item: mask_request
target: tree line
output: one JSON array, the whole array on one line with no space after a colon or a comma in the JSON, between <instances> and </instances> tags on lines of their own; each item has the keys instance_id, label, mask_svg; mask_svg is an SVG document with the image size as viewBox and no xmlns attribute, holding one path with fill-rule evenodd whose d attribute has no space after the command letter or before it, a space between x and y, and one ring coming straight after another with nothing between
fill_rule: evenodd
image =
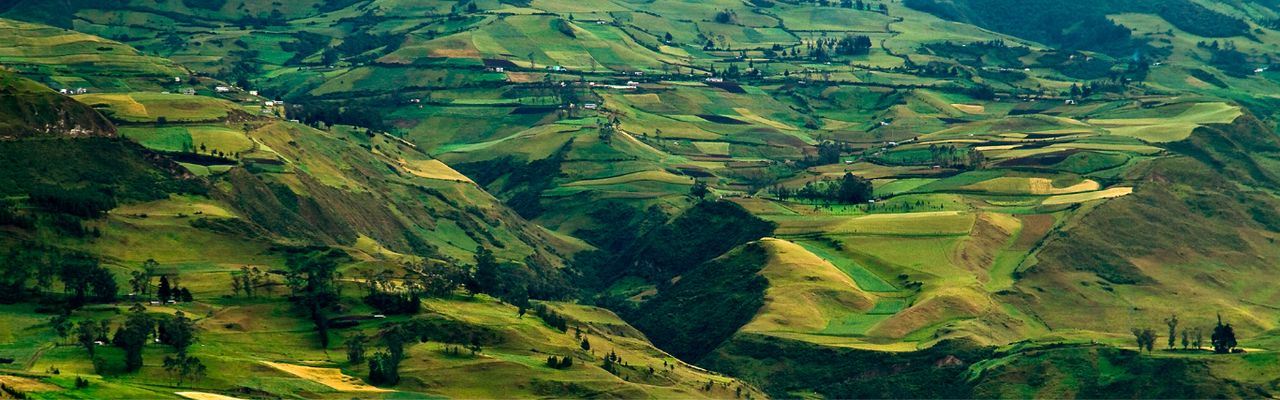
<instances>
[{"instance_id":1,"label":"tree line","mask_svg":"<svg viewBox=\"0 0 1280 400\"><path fill-rule=\"evenodd\" d=\"M843 177L838 180L827 178L821 180L808 182L803 186L797 189L792 189L781 185L777 185L769 189L770 194L783 201L794 199L842 204L862 204L874 199L874 190L870 181L847 172Z\"/></svg>"},{"instance_id":2,"label":"tree line","mask_svg":"<svg viewBox=\"0 0 1280 400\"><path fill-rule=\"evenodd\" d=\"M1198 327L1184 327L1179 331L1180 321L1176 315L1172 315L1164 320L1167 327L1167 350L1175 350L1180 342L1183 350L1193 349L1198 350L1203 349L1205 331ZM1216 325L1212 328L1210 336L1210 347L1214 353L1223 354L1243 352L1239 347L1234 328L1231 324L1223 322L1221 315L1219 313ZM1139 351L1145 350L1152 353L1160 336L1152 328L1134 328L1130 330L1134 336Z\"/></svg>"}]
</instances>

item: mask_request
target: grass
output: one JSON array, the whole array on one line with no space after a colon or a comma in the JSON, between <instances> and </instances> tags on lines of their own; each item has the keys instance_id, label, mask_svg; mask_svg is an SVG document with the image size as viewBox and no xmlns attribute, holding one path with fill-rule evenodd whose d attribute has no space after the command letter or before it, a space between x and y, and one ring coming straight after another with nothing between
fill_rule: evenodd
<instances>
[{"instance_id":1,"label":"grass","mask_svg":"<svg viewBox=\"0 0 1280 400\"><path fill-rule=\"evenodd\" d=\"M747 332L765 332L778 331L801 332L816 332L824 329L829 319L848 313L855 313L869 309L874 306L874 298L858 289L853 280L845 273L833 265L795 243L774 239L766 239L761 242L769 255L767 264L760 272L770 283L765 303L754 319L741 329Z\"/></svg>"},{"instance_id":2,"label":"grass","mask_svg":"<svg viewBox=\"0 0 1280 400\"><path fill-rule=\"evenodd\" d=\"M91 94L75 96L77 100L102 110L110 117L125 122L146 122L155 123L162 118L169 122L207 122L223 120L238 107L224 100L201 96L147 92L135 92L133 93Z\"/></svg>"},{"instance_id":3,"label":"grass","mask_svg":"<svg viewBox=\"0 0 1280 400\"><path fill-rule=\"evenodd\" d=\"M1103 190L1092 192L1053 196L1044 200L1042 204L1047 205L1056 205L1078 203L1096 200L1113 198L1125 196L1133 193L1134 188L1130 187L1114 187Z\"/></svg>"},{"instance_id":4,"label":"grass","mask_svg":"<svg viewBox=\"0 0 1280 400\"><path fill-rule=\"evenodd\" d=\"M1224 124L1232 122L1242 114L1241 109L1226 103L1195 103L1193 104L1178 104L1122 114L1124 118L1102 118L1089 120L1089 122L1108 129L1112 134L1137 138L1146 142L1159 143L1180 141L1190 136L1194 129L1207 124Z\"/></svg>"},{"instance_id":5,"label":"grass","mask_svg":"<svg viewBox=\"0 0 1280 400\"><path fill-rule=\"evenodd\" d=\"M830 262L855 281L860 289L869 292L896 292L898 289L875 274L858 265L855 261L843 256L839 252L815 242L798 242L804 249Z\"/></svg>"},{"instance_id":6,"label":"grass","mask_svg":"<svg viewBox=\"0 0 1280 400\"><path fill-rule=\"evenodd\" d=\"M1058 100L986 102L945 88L966 86L969 78L914 76L898 55L909 55L914 65L952 61L920 50L922 43L1004 40L1044 56L1037 45L886 2L891 14L783 3L758 10L730 0L577 3L560 0L475 1L486 14L444 19L452 3L392 0L371 14L355 5L321 13L308 1L202 11L181 4L133 4L129 10L88 9L75 13L75 28L115 37L183 62L185 68L114 41L63 30L0 19L0 61L48 84L92 89L77 99L115 118L121 135L156 151L206 148L283 160L283 166L252 170L252 179L236 180L240 167L184 165L217 188L252 188L215 197L179 196L125 205L90 225L103 233L95 240L58 240L56 245L101 254L114 271L125 274L150 257L178 270L201 301L188 310L204 316L199 354L217 368L206 384L210 393L240 385L276 396L351 397L322 381L363 374L362 365L345 365L336 346L326 351L309 345L313 332L280 301L225 298L229 272L241 265L282 266L267 250L271 241L328 243L350 248L367 266L424 252L465 265L478 245L492 246L504 260L545 260L558 265L588 245L562 240L583 224L582 205L612 200L673 212L689 206L686 194L694 173L721 195L743 196L757 181L789 185L851 172L875 181L876 205L830 205L735 197L752 212L780 223L764 275L771 280L766 306L745 331L827 345L882 350L912 350L954 336L997 345L1028 338L1122 339L1133 310L1168 303L1157 289L1100 284L1095 274L1034 270L1042 244L1116 231L1078 228L1091 212L1128 199L1137 180L1159 185L1145 171L1201 126L1238 122L1246 109L1266 111L1268 103L1240 93L1273 93L1272 77L1222 77L1231 90L1187 80L1184 67L1152 68L1143 107L1122 96L1096 96L1071 107ZM585 330L597 353L581 351L572 335L550 329L533 316L517 317L514 308L482 297L427 300L432 312L467 324L498 330L509 341L460 358L443 354L439 342L412 346L405 368L415 378L387 394L354 393L390 397L729 397L731 391L701 392L705 380L728 381L675 361L607 310L564 303L551 304ZM195 68L206 81L230 66L236 38L246 41L263 69L246 78L265 92L334 103L372 99L391 133L416 145L341 127L321 131L284 123L226 124L242 107L213 97L172 95L189 84L167 83ZM1275 291L1235 278L1219 288L1190 281L1233 268L1183 262L1181 251L1133 260L1189 300L1247 296L1259 306L1207 299L1191 306L1200 315L1222 308L1250 329L1275 327L1267 298ZM483 190L451 167L508 157L520 163L544 159L573 140L550 188L536 197L548 211L534 221L559 230L550 234L511 215L501 201L505 176ZM342 39L356 29L404 38L393 50L374 50L321 69L319 54L296 54L312 65L282 65L296 55L282 47L303 31ZM762 61L764 49L822 36L870 34L873 53L823 64L799 60ZM0 306L0 355L30 356L55 340L29 306ZM532 83L552 80L645 81L640 91L580 90L574 101L599 103L608 113L528 112L526 105L559 103ZM153 397L174 391L153 361L137 378L93 378L95 386L71 397ZM318 240L270 232L268 240L192 227L195 218L254 219L323 234ZM741 94L703 84L701 69L738 64L739 50L774 76L745 85ZM929 143L981 149L989 163L979 171L934 170ZM1022 82L989 81L1001 91L1065 91L1074 80L1039 66ZM806 168L801 161L823 140L840 140L854 148L843 156L855 163ZM55 346L37 368L63 364L70 373L92 369L71 346ZM1192 35L1177 32L1168 63L1202 63ZM247 30L230 23L246 15L267 15L276 7L288 17L282 25ZM1218 249L1263 248L1275 235L1242 225L1241 241ZM619 377L597 368L604 350L617 350L634 367ZM1117 20L1143 33L1162 34L1160 18L1118 14ZM614 286L614 293L628 297L657 291L654 282L630 281ZM542 366L547 354L572 355L582 363L568 372ZM595 126L604 116L617 117L623 132L604 143ZM503 74L481 70L484 58L512 61L518 71ZM297 376L259 362L320 369L328 377ZM157 32L172 30L190 39L167 50ZM1246 224L1250 208L1221 208L1205 206ZM735 51L703 50L703 41L722 37ZM738 10L734 24L710 22L721 9ZM1261 55L1276 48L1264 41L1237 44ZM267 192L288 201L236 203ZM668 363L678 368L650 377L645 368ZM1079 308L1083 298L1102 304L1086 313L1066 313ZM831 72L834 82L800 73L807 69ZM1134 213L1117 215L1115 225L1134 222ZM573 73L547 75L551 66L569 67ZM1206 204L1182 192L1179 204ZM662 78L652 77L675 66L685 71ZM431 247L410 248L406 234ZM421 104L381 94L398 91ZM147 351L152 361L165 353L158 346ZM1207 238L1179 235L1192 245ZM1050 397L1030 390L1012 395ZM1213 96L1181 96L1184 90ZM65 384L65 376L41 381Z\"/></svg>"}]
</instances>

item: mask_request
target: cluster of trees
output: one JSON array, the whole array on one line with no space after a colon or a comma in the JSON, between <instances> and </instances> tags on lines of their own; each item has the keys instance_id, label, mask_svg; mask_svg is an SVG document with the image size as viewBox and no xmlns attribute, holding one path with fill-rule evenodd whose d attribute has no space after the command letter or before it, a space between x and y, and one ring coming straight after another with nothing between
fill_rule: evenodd
<instances>
[{"instance_id":1,"label":"cluster of trees","mask_svg":"<svg viewBox=\"0 0 1280 400\"><path fill-rule=\"evenodd\" d=\"M190 153L200 155L206 155L214 157L226 159L239 158L240 154L239 152L233 153L227 153L217 149L209 149L206 144L202 143L198 146L188 143L184 143L181 151L184 153Z\"/></svg>"},{"instance_id":2,"label":"cluster of trees","mask_svg":"<svg viewBox=\"0 0 1280 400\"><path fill-rule=\"evenodd\" d=\"M689 193L690 196L699 200L700 201L705 199L707 195L711 194L711 190L707 183L701 180L695 180L695 182L691 185Z\"/></svg>"},{"instance_id":3,"label":"cluster of trees","mask_svg":"<svg viewBox=\"0 0 1280 400\"><path fill-rule=\"evenodd\" d=\"M987 41L978 41L961 43L949 41L934 43L928 43L920 46L921 50L947 58L953 59L960 63L977 68L995 65L1013 68L1024 67L1024 63L1020 58L1031 53L1031 49L1023 46L1011 46L1001 38Z\"/></svg>"},{"instance_id":4,"label":"cluster of trees","mask_svg":"<svg viewBox=\"0 0 1280 400\"><path fill-rule=\"evenodd\" d=\"M1084 48L1095 50L1110 50L1130 46L1131 30L1108 19L1107 14L1108 4L1098 4L1102 0L1064 3L1053 0L968 0L955 2L936 0L904 0L903 4L914 9L934 14L946 19L974 23L981 27L1071 49Z\"/></svg>"},{"instance_id":5,"label":"cluster of trees","mask_svg":"<svg viewBox=\"0 0 1280 400\"><path fill-rule=\"evenodd\" d=\"M259 60L260 51L256 50L232 50L227 53L225 60L226 66L219 70L214 75L224 81L233 82L236 86L243 87L251 87L250 80L258 76L261 71L261 63Z\"/></svg>"},{"instance_id":6,"label":"cluster of trees","mask_svg":"<svg viewBox=\"0 0 1280 400\"><path fill-rule=\"evenodd\" d=\"M421 297L427 292L445 295L452 292L460 282L453 274L435 273L436 268L428 265L406 265L404 274L398 278L390 269L377 272L366 270L359 272L367 292L363 298L364 302L385 314L396 314L410 315L418 313L421 308Z\"/></svg>"},{"instance_id":7,"label":"cluster of trees","mask_svg":"<svg viewBox=\"0 0 1280 400\"><path fill-rule=\"evenodd\" d=\"M157 293L158 301L165 302L173 301L178 302L188 302L193 301L193 297L189 289L178 285L178 276L174 274L173 284L170 283L169 275L162 275L160 278Z\"/></svg>"},{"instance_id":8,"label":"cluster of trees","mask_svg":"<svg viewBox=\"0 0 1280 400\"><path fill-rule=\"evenodd\" d=\"M285 62L285 65L297 65L302 63L308 57L327 48L332 41L331 37L311 32L299 31L289 34L296 39L293 41L283 41L279 43L279 47L283 51L295 54L290 59Z\"/></svg>"},{"instance_id":9,"label":"cluster of trees","mask_svg":"<svg viewBox=\"0 0 1280 400\"><path fill-rule=\"evenodd\" d=\"M399 366L400 362L405 358L404 351L404 346L410 339L404 329L399 325L393 325L380 332L381 342L385 345L385 350L373 354L368 360L369 371L368 376L368 382L374 385L395 385L400 381Z\"/></svg>"},{"instance_id":10,"label":"cluster of trees","mask_svg":"<svg viewBox=\"0 0 1280 400\"><path fill-rule=\"evenodd\" d=\"M843 204L856 204L865 203L873 199L873 188L870 181L847 172L842 178L837 181L826 179L814 182L809 182L799 189L792 189L779 185L770 189L770 193L779 199L785 201L793 198L811 201L820 201Z\"/></svg>"},{"instance_id":11,"label":"cluster of trees","mask_svg":"<svg viewBox=\"0 0 1280 400\"><path fill-rule=\"evenodd\" d=\"M125 351L124 372L135 372L143 366L143 351L146 345L154 341L172 347L176 353L165 357L163 366L180 387L184 382L196 379L204 375L206 368L198 358L188 354L187 350L196 340L196 330L193 321L180 310L171 317L156 318L146 312L146 308L139 303L131 307L127 316L112 335L112 320L80 320L72 330L66 314L54 317L51 324L60 336L73 336L76 342L85 349L98 373L107 373L109 367L106 360L97 354L96 347L106 343L110 335L110 344Z\"/></svg>"},{"instance_id":12,"label":"cluster of trees","mask_svg":"<svg viewBox=\"0 0 1280 400\"><path fill-rule=\"evenodd\" d=\"M1210 52L1210 63L1221 70L1225 73L1232 76L1241 77L1252 73L1253 69L1249 62L1249 55L1239 50L1233 41L1228 41L1221 43L1216 40L1207 43L1202 41L1196 44L1201 48Z\"/></svg>"},{"instance_id":13,"label":"cluster of trees","mask_svg":"<svg viewBox=\"0 0 1280 400\"><path fill-rule=\"evenodd\" d=\"M559 313L551 309L544 304L539 303L534 305L533 308L534 314L540 318L550 326L562 332L567 332L568 328L568 319Z\"/></svg>"},{"instance_id":14,"label":"cluster of trees","mask_svg":"<svg viewBox=\"0 0 1280 400\"><path fill-rule=\"evenodd\" d=\"M318 102L295 103L290 105L287 110L288 117L312 126L327 125L347 125L358 126L380 131L386 131L387 127L382 118L382 109L373 105L348 102L340 105L335 103L316 101Z\"/></svg>"},{"instance_id":15,"label":"cluster of trees","mask_svg":"<svg viewBox=\"0 0 1280 400\"><path fill-rule=\"evenodd\" d=\"M116 207L117 203L114 197L96 190L85 188L70 188L49 185L33 186L28 192L28 204L38 207L51 212L66 214L85 219L99 218L107 211Z\"/></svg>"},{"instance_id":16,"label":"cluster of trees","mask_svg":"<svg viewBox=\"0 0 1280 400\"><path fill-rule=\"evenodd\" d=\"M806 154L800 162L801 167L806 167L836 164L840 163L842 154L845 150L845 145L839 142L829 141L820 142L816 147L816 154Z\"/></svg>"},{"instance_id":17,"label":"cluster of trees","mask_svg":"<svg viewBox=\"0 0 1280 400\"><path fill-rule=\"evenodd\" d=\"M92 255L75 252L66 252L52 248L36 247L13 247L0 260L0 303L12 303L40 298L45 300L64 301L69 309L77 308L87 302L104 303L115 301L118 293L118 285L113 274L107 269L101 266L98 258ZM64 290L60 298L50 299L44 289L52 286L55 280L61 282Z\"/></svg>"},{"instance_id":18,"label":"cluster of trees","mask_svg":"<svg viewBox=\"0 0 1280 400\"><path fill-rule=\"evenodd\" d=\"M581 275L577 282L584 287L604 289L625 276L636 276L656 283L666 281L724 253L739 245L771 235L776 226L751 214L736 203L724 201L701 201L673 219L656 206L641 210L617 203L607 203L608 211L602 208L589 214L599 228L584 233L600 250L582 252L576 255L572 265L573 273ZM669 243L683 243L683 246L670 246Z\"/></svg>"},{"instance_id":19,"label":"cluster of trees","mask_svg":"<svg viewBox=\"0 0 1280 400\"><path fill-rule=\"evenodd\" d=\"M812 41L805 41L805 49L807 50L809 58L817 62L826 62L831 60L833 56L849 56L864 55L868 54L873 45L871 40L868 36L862 35L853 35L849 34L839 39L831 38L822 38ZM799 55L793 47L792 52L792 56Z\"/></svg>"},{"instance_id":20,"label":"cluster of trees","mask_svg":"<svg viewBox=\"0 0 1280 400\"><path fill-rule=\"evenodd\" d=\"M615 375L619 375L619 366L624 366L627 365L623 362L621 357L617 355L615 351L610 351L602 361L601 368Z\"/></svg>"},{"instance_id":21,"label":"cluster of trees","mask_svg":"<svg viewBox=\"0 0 1280 400\"><path fill-rule=\"evenodd\" d=\"M168 344L175 350L177 354L166 356L163 361L163 367L174 379L179 387L185 381L197 379L205 374L206 368L199 358L188 354L187 350L196 340L194 322L181 311L177 311L172 318L161 320L158 324L157 340L161 343Z\"/></svg>"},{"instance_id":22,"label":"cluster of trees","mask_svg":"<svg viewBox=\"0 0 1280 400\"><path fill-rule=\"evenodd\" d=\"M719 10L714 16L713 20L718 23L725 24L736 24L738 21L738 17L736 11L731 9Z\"/></svg>"},{"instance_id":23,"label":"cluster of trees","mask_svg":"<svg viewBox=\"0 0 1280 400\"><path fill-rule=\"evenodd\" d=\"M570 356L557 357L553 355L548 357L546 363L547 366L556 369L567 369L572 367L573 363L573 358Z\"/></svg>"},{"instance_id":24,"label":"cluster of trees","mask_svg":"<svg viewBox=\"0 0 1280 400\"><path fill-rule=\"evenodd\" d=\"M958 148L954 145L942 145L930 144L929 149L931 162L935 165L947 168L970 169L980 169L985 163L985 157L982 152L974 149L966 148L962 149Z\"/></svg>"},{"instance_id":25,"label":"cluster of trees","mask_svg":"<svg viewBox=\"0 0 1280 400\"><path fill-rule=\"evenodd\" d=\"M834 46L828 46L834 49L835 54L842 55L864 55L868 54L873 45L869 36L863 35L856 35L848 34L834 42Z\"/></svg>"},{"instance_id":26,"label":"cluster of trees","mask_svg":"<svg viewBox=\"0 0 1280 400\"><path fill-rule=\"evenodd\" d=\"M883 3L879 3L878 6L874 6L862 0L840 0L839 3L840 7L866 11L878 11L887 15L888 11L887 5ZM831 2L828 0L819 0L819 5L826 6Z\"/></svg>"},{"instance_id":27,"label":"cluster of trees","mask_svg":"<svg viewBox=\"0 0 1280 400\"><path fill-rule=\"evenodd\" d=\"M11 226L26 230L32 229L35 225L35 218L27 214L19 212L13 204L7 204L0 201L0 226Z\"/></svg>"},{"instance_id":28,"label":"cluster of trees","mask_svg":"<svg viewBox=\"0 0 1280 400\"><path fill-rule=\"evenodd\" d=\"M1249 24L1238 18L1212 10L1194 2L1178 0L1172 1L1148 0L1140 3L1149 11L1154 11L1162 18L1182 30L1198 36L1209 37L1228 37L1244 35L1248 34L1250 28Z\"/></svg>"},{"instance_id":29,"label":"cluster of trees","mask_svg":"<svg viewBox=\"0 0 1280 400\"><path fill-rule=\"evenodd\" d=\"M404 265L404 274L398 276L391 270L376 271L368 270L360 272L366 291L364 301L385 314L417 314L421 307L421 297L447 297L461 287L470 295L484 293L518 307L521 316L531 309L550 324L562 330L566 329L564 319L544 306L533 307L530 298L554 298L564 293L553 285L542 284L532 269L526 265L500 262L493 252L483 245L476 248L476 262L474 266L459 268L436 262Z\"/></svg>"},{"instance_id":30,"label":"cluster of trees","mask_svg":"<svg viewBox=\"0 0 1280 400\"><path fill-rule=\"evenodd\" d=\"M517 306L522 313L530 307L530 289L529 284L533 279L533 272L521 265L500 263L489 249L479 245L476 252L476 264L471 278L465 281L463 286L470 293L485 293L495 297L504 302Z\"/></svg>"},{"instance_id":31,"label":"cluster of trees","mask_svg":"<svg viewBox=\"0 0 1280 400\"><path fill-rule=\"evenodd\" d=\"M458 345L466 346L473 354L479 353L482 344L491 343L499 339L496 333L484 329L461 324L440 317L437 319L415 319L409 322L386 325L375 336L384 349L367 356L369 343L374 339L361 332L357 332L347 337L344 343L348 362L353 365L365 363L369 366L368 382L375 385L394 385L400 381L399 364L406 358L405 346L412 343L433 340L447 344L446 352L450 354L459 354Z\"/></svg>"},{"instance_id":32,"label":"cluster of trees","mask_svg":"<svg viewBox=\"0 0 1280 400\"><path fill-rule=\"evenodd\" d=\"M1179 343L1179 336L1183 350L1203 348L1204 331L1199 327L1184 327L1180 332L1178 328L1180 321L1175 314L1164 320L1168 328L1167 339L1167 348L1171 350L1175 349ZM1232 324L1224 323L1220 314L1216 325L1213 329L1210 338L1210 343L1214 352L1220 354L1225 354L1241 351L1237 348L1238 344ZM1139 350L1154 351L1155 345L1159 337L1152 328L1133 328L1132 331Z\"/></svg>"},{"instance_id":33,"label":"cluster of trees","mask_svg":"<svg viewBox=\"0 0 1280 400\"><path fill-rule=\"evenodd\" d=\"M154 299L164 302L174 301L179 302L188 302L193 301L193 297L189 289L180 285L180 275L159 273L160 264L153 259L148 259L142 263L142 271L132 271L128 282L132 291L130 297L136 299L152 299L154 294ZM156 276L160 277L153 294L152 283Z\"/></svg>"},{"instance_id":34,"label":"cluster of trees","mask_svg":"<svg viewBox=\"0 0 1280 400\"><path fill-rule=\"evenodd\" d=\"M303 313L315 324L321 348L328 348L330 341L329 334L328 313L338 302L340 298L338 285L336 279L336 272L339 262L347 258L346 254L336 249L321 248L292 249L286 256L286 265L288 269L285 282L291 291L290 299L296 309Z\"/></svg>"},{"instance_id":35,"label":"cluster of trees","mask_svg":"<svg viewBox=\"0 0 1280 400\"><path fill-rule=\"evenodd\" d=\"M268 296L273 294L277 283L272 280L268 272L260 270L257 266L242 266L239 272L231 272L231 282L233 295L241 295L252 298L257 296L260 289L265 290Z\"/></svg>"},{"instance_id":36,"label":"cluster of trees","mask_svg":"<svg viewBox=\"0 0 1280 400\"><path fill-rule=\"evenodd\" d=\"M1139 350L1145 349L1149 352L1152 351L1157 340L1158 336L1151 328L1133 328L1132 332L1135 337Z\"/></svg>"}]
</instances>

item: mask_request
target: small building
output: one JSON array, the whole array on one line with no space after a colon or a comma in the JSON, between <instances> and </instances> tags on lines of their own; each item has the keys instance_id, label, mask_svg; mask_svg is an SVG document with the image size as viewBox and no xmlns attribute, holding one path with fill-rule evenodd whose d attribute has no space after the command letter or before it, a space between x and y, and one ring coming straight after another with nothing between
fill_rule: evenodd
<instances>
[{"instance_id":1,"label":"small building","mask_svg":"<svg viewBox=\"0 0 1280 400\"><path fill-rule=\"evenodd\" d=\"M215 92L218 93L228 93L232 91L232 88L227 86L216 86L215 88Z\"/></svg>"},{"instance_id":2,"label":"small building","mask_svg":"<svg viewBox=\"0 0 1280 400\"><path fill-rule=\"evenodd\" d=\"M598 105L595 103L586 103L583 105L583 109L594 110L598 109Z\"/></svg>"},{"instance_id":3,"label":"small building","mask_svg":"<svg viewBox=\"0 0 1280 400\"><path fill-rule=\"evenodd\" d=\"M1078 103L1078 101L1074 99L1069 99L1065 100L1064 104L1069 105L1077 105Z\"/></svg>"},{"instance_id":4,"label":"small building","mask_svg":"<svg viewBox=\"0 0 1280 400\"><path fill-rule=\"evenodd\" d=\"M705 79L705 82L712 83L723 83L725 79L718 77L710 77Z\"/></svg>"},{"instance_id":5,"label":"small building","mask_svg":"<svg viewBox=\"0 0 1280 400\"><path fill-rule=\"evenodd\" d=\"M185 88L187 89L183 89L182 92L185 95L194 95L196 94L196 90L193 88Z\"/></svg>"},{"instance_id":6,"label":"small building","mask_svg":"<svg viewBox=\"0 0 1280 400\"><path fill-rule=\"evenodd\" d=\"M260 93L256 90L251 90L248 92L250 96L258 96L259 94Z\"/></svg>"},{"instance_id":7,"label":"small building","mask_svg":"<svg viewBox=\"0 0 1280 400\"><path fill-rule=\"evenodd\" d=\"M274 107L276 104L276 102L272 101L265 101L264 104L264 106L269 107Z\"/></svg>"}]
</instances>

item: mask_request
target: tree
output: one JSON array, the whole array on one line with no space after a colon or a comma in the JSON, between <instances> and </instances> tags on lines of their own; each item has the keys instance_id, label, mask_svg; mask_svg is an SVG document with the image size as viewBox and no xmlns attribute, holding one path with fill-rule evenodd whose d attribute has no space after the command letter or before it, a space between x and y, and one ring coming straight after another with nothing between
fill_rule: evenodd
<instances>
[{"instance_id":1,"label":"tree","mask_svg":"<svg viewBox=\"0 0 1280 400\"><path fill-rule=\"evenodd\" d=\"M57 258L57 269L58 277L63 283L65 291L72 296L71 303L74 306L82 305L92 293L92 299L101 302L114 301L119 288L111 272L100 265L97 258L89 255L79 254L63 255Z\"/></svg>"},{"instance_id":2,"label":"tree","mask_svg":"<svg viewBox=\"0 0 1280 400\"><path fill-rule=\"evenodd\" d=\"M1178 320L1176 314L1164 320L1168 327L1168 338L1167 343L1169 349L1173 349L1176 344Z\"/></svg>"},{"instance_id":3,"label":"tree","mask_svg":"<svg viewBox=\"0 0 1280 400\"><path fill-rule=\"evenodd\" d=\"M398 365L400 360L396 359L388 352L378 352L369 358L369 373L368 380L370 384L377 385L395 385L399 380Z\"/></svg>"},{"instance_id":4,"label":"tree","mask_svg":"<svg viewBox=\"0 0 1280 400\"><path fill-rule=\"evenodd\" d=\"M873 187L870 181L847 172L842 178L837 193L837 200L846 204L854 204L866 202L871 199L873 191Z\"/></svg>"},{"instance_id":5,"label":"tree","mask_svg":"<svg viewBox=\"0 0 1280 400\"><path fill-rule=\"evenodd\" d=\"M348 362L352 364L356 364L364 361L365 353L365 343L367 339L367 336L359 332L346 339L345 343Z\"/></svg>"},{"instance_id":6,"label":"tree","mask_svg":"<svg viewBox=\"0 0 1280 400\"><path fill-rule=\"evenodd\" d=\"M1224 324L1219 313L1217 323L1211 335L1211 342L1215 353L1222 354L1230 353L1237 345L1237 341L1235 336L1234 329L1230 324Z\"/></svg>"},{"instance_id":7,"label":"tree","mask_svg":"<svg viewBox=\"0 0 1280 400\"><path fill-rule=\"evenodd\" d=\"M177 290L175 297L179 302L192 302L194 299L192 294L187 287L182 287Z\"/></svg>"},{"instance_id":8,"label":"tree","mask_svg":"<svg viewBox=\"0 0 1280 400\"><path fill-rule=\"evenodd\" d=\"M591 348L590 342L589 342L587 338L583 337L580 343L580 348L583 350L590 350Z\"/></svg>"},{"instance_id":9,"label":"tree","mask_svg":"<svg viewBox=\"0 0 1280 400\"><path fill-rule=\"evenodd\" d=\"M474 275L472 288L468 289L474 293L492 293L499 285L498 268L500 267L492 251L483 246L477 246L475 257L476 261L476 266Z\"/></svg>"},{"instance_id":10,"label":"tree","mask_svg":"<svg viewBox=\"0 0 1280 400\"><path fill-rule=\"evenodd\" d=\"M102 303L107 303L115 301L118 293L118 285L113 274L109 270L99 267L89 271L89 284L91 288L92 297L94 301Z\"/></svg>"},{"instance_id":11,"label":"tree","mask_svg":"<svg viewBox=\"0 0 1280 400\"><path fill-rule=\"evenodd\" d=\"M187 354L183 351L175 355L166 356L163 361L163 369L175 378L176 382L179 387L186 381L194 381L205 375L207 368L199 358Z\"/></svg>"},{"instance_id":12,"label":"tree","mask_svg":"<svg viewBox=\"0 0 1280 400\"><path fill-rule=\"evenodd\" d=\"M160 265L155 259L148 259L142 263L143 272L143 276L141 277L140 294L145 295L150 295L150 285L151 279L156 273L160 266Z\"/></svg>"},{"instance_id":13,"label":"tree","mask_svg":"<svg viewBox=\"0 0 1280 400\"><path fill-rule=\"evenodd\" d=\"M326 349L329 345L327 310L338 303L338 295L335 280L335 272L340 261L346 258L345 254L335 249L312 249L308 251L290 254L287 258L286 265L289 269L287 277L288 284L293 293L292 298L298 308L305 312L315 325L321 347Z\"/></svg>"},{"instance_id":14,"label":"tree","mask_svg":"<svg viewBox=\"0 0 1280 400\"><path fill-rule=\"evenodd\" d=\"M124 324L117 332L113 342L126 351L126 370L130 372L137 371L143 364L143 349L154 330L154 321L146 312L145 307L140 304L136 304L130 309L130 313L126 319Z\"/></svg>"},{"instance_id":15,"label":"tree","mask_svg":"<svg viewBox=\"0 0 1280 400\"><path fill-rule=\"evenodd\" d=\"M1186 327L1181 332L1181 343L1184 351L1189 348L1191 342L1190 337L1191 336L1189 331Z\"/></svg>"},{"instance_id":16,"label":"tree","mask_svg":"<svg viewBox=\"0 0 1280 400\"><path fill-rule=\"evenodd\" d=\"M64 313L56 315L50 318L50 325L58 337L65 339L71 334L72 326L68 318L68 315Z\"/></svg>"},{"instance_id":17,"label":"tree","mask_svg":"<svg viewBox=\"0 0 1280 400\"><path fill-rule=\"evenodd\" d=\"M429 262L424 265L418 266L414 265L406 266L406 269L416 272L418 276L418 282L423 295L430 297L444 297L450 295L456 290L460 283L465 281L460 273L460 269L452 267L443 263L435 263Z\"/></svg>"},{"instance_id":18,"label":"tree","mask_svg":"<svg viewBox=\"0 0 1280 400\"><path fill-rule=\"evenodd\" d=\"M699 200L703 200L710 192L709 188L705 182L699 180L694 182L690 189L690 195L698 199Z\"/></svg>"},{"instance_id":19,"label":"tree","mask_svg":"<svg viewBox=\"0 0 1280 400\"><path fill-rule=\"evenodd\" d=\"M163 331L165 334L160 338L162 342L171 346L178 352L185 352L190 345L194 343L195 339L195 329L194 322L190 319L186 317L182 311L176 311L174 317L163 322Z\"/></svg>"},{"instance_id":20,"label":"tree","mask_svg":"<svg viewBox=\"0 0 1280 400\"><path fill-rule=\"evenodd\" d=\"M389 327L381 332L381 339L383 343L387 348L388 353L397 361L404 359L404 346L408 338L406 333L401 325L396 324Z\"/></svg>"},{"instance_id":21,"label":"tree","mask_svg":"<svg viewBox=\"0 0 1280 400\"><path fill-rule=\"evenodd\" d=\"M1139 351L1145 349L1149 352L1153 351L1154 344L1158 337L1152 329L1146 328L1141 329L1133 327L1132 332L1135 337Z\"/></svg>"},{"instance_id":22,"label":"tree","mask_svg":"<svg viewBox=\"0 0 1280 400\"><path fill-rule=\"evenodd\" d=\"M91 359L95 356L95 348L99 335L98 331L99 327L98 323L90 320L85 320L78 323L75 330L77 342L86 349Z\"/></svg>"},{"instance_id":23,"label":"tree","mask_svg":"<svg viewBox=\"0 0 1280 400\"><path fill-rule=\"evenodd\" d=\"M169 281L167 276L161 276L157 293L160 301L163 302L168 302L172 297L172 288Z\"/></svg>"},{"instance_id":24,"label":"tree","mask_svg":"<svg viewBox=\"0 0 1280 400\"><path fill-rule=\"evenodd\" d=\"M130 275L129 284L132 291L129 295L137 296L143 294L147 280L144 273L140 271L132 271Z\"/></svg>"}]
</instances>

